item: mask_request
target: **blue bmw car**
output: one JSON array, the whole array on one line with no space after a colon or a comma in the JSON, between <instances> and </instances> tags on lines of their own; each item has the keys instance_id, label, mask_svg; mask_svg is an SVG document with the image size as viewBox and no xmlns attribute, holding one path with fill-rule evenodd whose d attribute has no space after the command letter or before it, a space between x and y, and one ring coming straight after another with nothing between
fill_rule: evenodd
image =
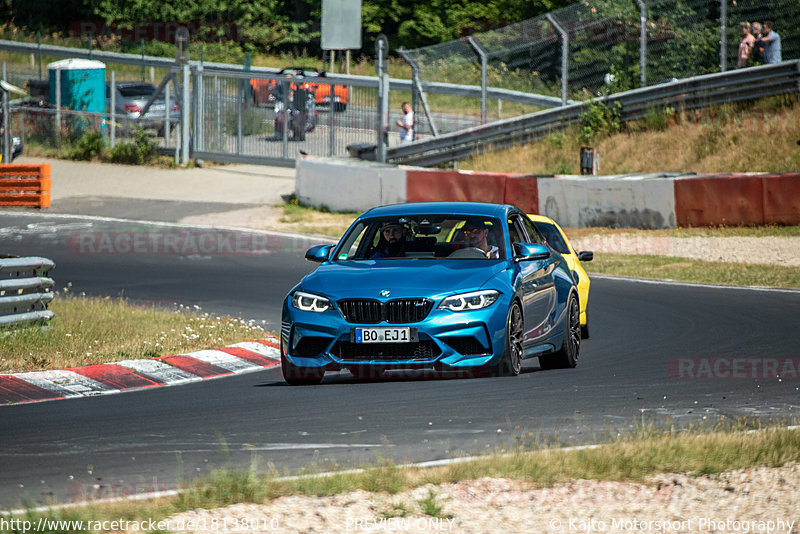
<instances>
[{"instance_id":1,"label":"blue bmw car","mask_svg":"<svg viewBox=\"0 0 800 534\"><path fill-rule=\"evenodd\" d=\"M373 378L395 369L469 370L481 375L519 375L523 359L537 357L542 368L567 368L576 366L580 347L580 312L576 281L561 255L548 247L525 213L514 206L484 203L440 202L390 205L374 208L359 216L336 245L320 245L310 248L304 257L321 264L289 292L282 306L281 358L283 377L291 385L318 384L326 372L346 369L359 378Z\"/></svg>"}]
</instances>

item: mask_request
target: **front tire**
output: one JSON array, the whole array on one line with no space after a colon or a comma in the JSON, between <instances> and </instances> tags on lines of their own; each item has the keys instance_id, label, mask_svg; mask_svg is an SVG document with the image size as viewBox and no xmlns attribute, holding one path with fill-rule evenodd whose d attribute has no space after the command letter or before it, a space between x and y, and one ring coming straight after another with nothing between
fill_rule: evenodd
<instances>
[{"instance_id":1,"label":"front tire","mask_svg":"<svg viewBox=\"0 0 800 534\"><path fill-rule=\"evenodd\" d=\"M281 366L283 377L286 383L293 386L298 385L316 385L320 383L324 376L325 372L324 368L304 367L298 367L291 363L284 353L283 343L281 346Z\"/></svg>"},{"instance_id":2,"label":"front tire","mask_svg":"<svg viewBox=\"0 0 800 534\"><path fill-rule=\"evenodd\" d=\"M523 322L521 310L519 304L515 301L512 305L507 318L505 341L505 348L503 356L500 362L492 370L493 376L516 376L520 374L522 365L523 326Z\"/></svg>"},{"instance_id":3,"label":"front tire","mask_svg":"<svg viewBox=\"0 0 800 534\"><path fill-rule=\"evenodd\" d=\"M574 368L577 364L579 354L581 337L580 314L580 310L577 299L573 293L568 300L563 343L561 349L557 352L553 354L539 357L540 367L544 370L558 368Z\"/></svg>"}]
</instances>

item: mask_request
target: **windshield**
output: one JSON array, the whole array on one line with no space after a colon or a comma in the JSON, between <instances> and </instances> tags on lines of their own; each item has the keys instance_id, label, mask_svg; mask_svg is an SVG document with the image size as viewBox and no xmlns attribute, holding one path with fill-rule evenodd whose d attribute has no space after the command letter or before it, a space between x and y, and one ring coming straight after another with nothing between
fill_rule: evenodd
<instances>
[{"instance_id":1,"label":"windshield","mask_svg":"<svg viewBox=\"0 0 800 534\"><path fill-rule=\"evenodd\" d=\"M335 261L413 259L469 259L482 260L505 259L502 228L498 220L490 217L441 215L414 215L397 217L368 219L357 223L341 242L335 257Z\"/></svg>"},{"instance_id":2,"label":"windshield","mask_svg":"<svg viewBox=\"0 0 800 534\"><path fill-rule=\"evenodd\" d=\"M148 97L154 94L156 90L155 86L149 85L136 85L134 86L127 86L119 87L119 91L122 96L127 97L140 97L144 96Z\"/></svg>"},{"instance_id":3,"label":"windshield","mask_svg":"<svg viewBox=\"0 0 800 534\"><path fill-rule=\"evenodd\" d=\"M535 227L543 236L549 245L558 252L562 254L569 254L570 251L560 232L554 225L538 222L534 222Z\"/></svg>"}]
</instances>

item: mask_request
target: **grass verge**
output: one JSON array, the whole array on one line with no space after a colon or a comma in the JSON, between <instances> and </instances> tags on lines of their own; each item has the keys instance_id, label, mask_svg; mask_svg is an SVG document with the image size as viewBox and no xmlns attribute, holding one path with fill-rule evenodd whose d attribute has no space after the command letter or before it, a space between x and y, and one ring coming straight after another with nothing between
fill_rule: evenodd
<instances>
[{"instance_id":1,"label":"grass verge","mask_svg":"<svg viewBox=\"0 0 800 534\"><path fill-rule=\"evenodd\" d=\"M332 212L325 206L316 208L303 205L293 195L287 202L282 205L283 214L280 220L282 230L303 233L328 236L338 238L342 236L344 232L359 214L355 212Z\"/></svg>"},{"instance_id":2,"label":"grass verge","mask_svg":"<svg viewBox=\"0 0 800 534\"><path fill-rule=\"evenodd\" d=\"M685 258L650 255L630 255L603 253L595 255L593 262L583 264L590 275L594 273L621 276L675 280L698 283L737 286L758 286L780 288L800 288L800 270L795 267L733 263L711 262Z\"/></svg>"},{"instance_id":3,"label":"grass verge","mask_svg":"<svg viewBox=\"0 0 800 534\"><path fill-rule=\"evenodd\" d=\"M588 144L598 149L600 156L600 173L607 175L661 171L709 173L748 172L787 172L800 167L800 149L796 146L800 135L800 98L793 94L697 110L653 110L654 114L662 117L662 121L645 120L624 124L613 130L589 130L591 139L586 139L586 127L576 126L551 134L541 141L501 150L488 149L462 162L460 168L494 172L525 172L535 174L580 174L580 147Z\"/></svg>"},{"instance_id":4,"label":"grass verge","mask_svg":"<svg viewBox=\"0 0 800 534\"><path fill-rule=\"evenodd\" d=\"M46 514L47 519L82 521L164 519L173 514L198 508L215 508L235 503L262 503L285 495L327 496L358 490L395 494L411 488L491 477L524 481L535 487L546 487L576 479L605 480L648 484L651 477L663 473L685 473L696 476L710 475L757 466L776 467L800 461L800 430L767 429L749 433L740 431L758 422L743 419L734 421L721 420L711 427L680 433L673 430L657 431L651 427L598 448L557 450L547 449L490 456L483 459L431 469L404 468L382 460L358 473L341 473L330 476L277 480L275 473L263 476L250 472L221 471L204 480L186 485L183 492L174 497L145 502L132 502L53 510ZM416 503L422 513L439 517L442 511L435 502L435 493L432 489L428 498ZM404 506L402 510L393 510L391 515L405 515L411 511ZM34 523L40 515L30 512L23 517Z\"/></svg>"},{"instance_id":5,"label":"grass verge","mask_svg":"<svg viewBox=\"0 0 800 534\"><path fill-rule=\"evenodd\" d=\"M171 310L136 305L123 298L102 298L70 295L68 291L57 295L48 308L55 313L48 327L22 327L0 330L0 343L3 348L0 357L0 373L7 373L64 368L132 359L148 358L210 348L264 337L264 331L256 324L232 317L211 316L197 308L190 309L177 305Z\"/></svg>"}]
</instances>

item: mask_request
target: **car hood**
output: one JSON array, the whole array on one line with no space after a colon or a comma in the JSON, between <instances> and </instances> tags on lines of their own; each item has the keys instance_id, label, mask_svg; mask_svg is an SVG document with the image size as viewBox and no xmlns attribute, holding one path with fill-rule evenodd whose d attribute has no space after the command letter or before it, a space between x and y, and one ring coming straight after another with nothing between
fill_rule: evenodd
<instances>
[{"instance_id":1,"label":"car hood","mask_svg":"<svg viewBox=\"0 0 800 534\"><path fill-rule=\"evenodd\" d=\"M380 292L388 289L391 293L390 298L419 297L432 297L479 289L488 281L506 268L505 262L499 261L467 260L454 260L438 261L394 259L325 263L304 278L300 286L302 290L316 293L335 298L380 298Z\"/></svg>"}]
</instances>

